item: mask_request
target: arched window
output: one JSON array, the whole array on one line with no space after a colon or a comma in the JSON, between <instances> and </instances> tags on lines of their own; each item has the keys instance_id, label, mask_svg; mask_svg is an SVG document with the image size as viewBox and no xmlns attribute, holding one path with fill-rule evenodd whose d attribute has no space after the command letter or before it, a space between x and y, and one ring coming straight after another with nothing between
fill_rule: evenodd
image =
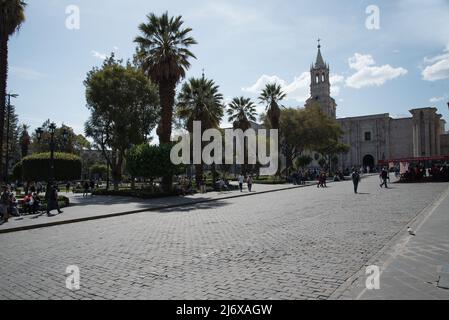
<instances>
[{"instance_id":1,"label":"arched window","mask_svg":"<svg viewBox=\"0 0 449 320\"><path fill-rule=\"evenodd\" d=\"M316 75L316 82L318 85L319 81L319 75Z\"/></svg>"},{"instance_id":2,"label":"arched window","mask_svg":"<svg viewBox=\"0 0 449 320\"><path fill-rule=\"evenodd\" d=\"M322 74L322 82L325 82L325 74Z\"/></svg>"}]
</instances>

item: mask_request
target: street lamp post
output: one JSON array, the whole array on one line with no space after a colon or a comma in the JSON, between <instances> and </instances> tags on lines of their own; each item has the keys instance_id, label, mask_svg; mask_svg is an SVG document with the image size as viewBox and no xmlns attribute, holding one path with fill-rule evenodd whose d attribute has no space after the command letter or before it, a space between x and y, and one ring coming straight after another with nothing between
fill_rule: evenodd
<instances>
[{"instance_id":1,"label":"street lamp post","mask_svg":"<svg viewBox=\"0 0 449 320\"><path fill-rule=\"evenodd\" d=\"M55 177L54 164L55 141L54 139L55 133L57 128L55 123L52 122L49 126L48 130L50 134L50 168L49 183L53 185ZM37 130L36 128L36 134L38 141L41 141L44 132L42 128L38 128ZM68 139L68 132L64 127L62 135L63 137L64 143L66 143Z\"/></svg>"},{"instance_id":2,"label":"street lamp post","mask_svg":"<svg viewBox=\"0 0 449 320\"><path fill-rule=\"evenodd\" d=\"M11 98L16 98L20 95L16 94L11 94L11 93L6 95L8 99L7 108L7 116L6 120L7 124L6 133L6 150L5 161L4 176L4 180L7 184L8 181L9 165L9 142L10 120L11 106L12 108L11 102Z\"/></svg>"}]
</instances>

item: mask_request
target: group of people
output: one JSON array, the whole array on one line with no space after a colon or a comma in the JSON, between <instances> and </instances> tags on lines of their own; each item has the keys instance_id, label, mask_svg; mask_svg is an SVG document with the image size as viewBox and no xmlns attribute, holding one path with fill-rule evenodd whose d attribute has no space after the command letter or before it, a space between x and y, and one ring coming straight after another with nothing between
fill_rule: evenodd
<instances>
[{"instance_id":1,"label":"group of people","mask_svg":"<svg viewBox=\"0 0 449 320\"><path fill-rule=\"evenodd\" d=\"M320 172L317 178L318 181L317 188L327 188L327 179L328 175L326 171L325 172L324 170Z\"/></svg>"},{"instance_id":2,"label":"group of people","mask_svg":"<svg viewBox=\"0 0 449 320\"><path fill-rule=\"evenodd\" d=\"M358 192L358 187L361 181L361 175L360 171L353 167L351 177L354 187L354 193L357 194ZM390 179L388 170L385 166L381 171L379 175L379 177L381 181L380 187L382 188L384 187L388 189L388 183Z\"/></svg>"},{"instance_id":3,"label":"group of people","mask_svg":"<svg viewBox=\"0 0 449 320\"><path fill-rule=\"evenodd\" d=\"M401 182L420 182L428 180L435 182L449 182L449 167L446 163L444 164L434 164L429 168L426 169L425 165L421 163L417 164L411 165L410 164L406 172L401 174Z\"/></svg>"},{"instance_id":4,"label":"group of people","mask_svg":"<svg viewBox=\"0 0 449 320\"><path fill-rule=\"evenodd\" d=\"M248 175L245 180L245 176L242 174L240 174L238 178L239 188L240 192L243 192L243 187L246 179L246 181L249 193L250 192L252 192L253 188L254 180L252 176L253 175Z\"/></svg>"},{"instance_id":5,"label":"group of people","mask_svg":"<svg viewBox=\"0 0 449 320\"><path fill-rule=\"evenodd\" d=\"M2 217L2 222L4 223L8 222L10 216L17 216L19 215L19 211L17 207L18 203L13 192L11 191L11 187L12 186L8 185L2 187L2 192L0 196L0 213Z\"/></svg>"},{"instance_id":6,"label":"group of people","mask_svg":"<svg viewBox=\"0 0 449 320\"><path fill-rule=\"evenodd\" d=\"M19 209L19 203L10 185L3 185L0 197L0 213L2 217L2 223L6 223L11 216L21 216L21 213ZM22 213L35 214L42 210L42 200L36 188L27 187L26 194L22 201ZM50 211L57 210L59 214L64 213L60 208L58 201L58 189L57 185L53 185L47 188L47 206L46 211L48 216L52 216Z\"/></svg>"},{"instance_id":7,"label":"group of people","mask_svg":"<svg viewBox=\"0 0 449 320\"><path fill-rule=\"evenodd\" d=\"M82 186L83 192L83 197L85 197L89 196L89 192L92 196L92 194L95 189L96 185L94 180L89 180L91 181L84 181Z\"/></svg>"},{"instance_id":8,"label":"group of people","mask_svg":"<svg viewBox=\"0 0 449 320\"><path fill-rule=\"evenodd\" d=\"M183 196L194 193L193 192L193 188L191 179L182 177L183 178L180 178L178 185L178 192Z\"/></svg>"}]
</instances>

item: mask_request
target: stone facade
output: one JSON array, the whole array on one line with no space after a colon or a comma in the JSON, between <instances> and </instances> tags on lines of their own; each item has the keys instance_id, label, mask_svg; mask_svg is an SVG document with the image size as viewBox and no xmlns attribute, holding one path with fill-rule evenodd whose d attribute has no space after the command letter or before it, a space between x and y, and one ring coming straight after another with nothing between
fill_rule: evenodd
<instances>
[{"instance_id":1,"label":"stone facade","mask_svg":"<svg viewBox=\"0 0 449 320\"><path fill-rule=\"evenodd\" d=\"M350 146L350 150L347 154L339 156L339 167L345 169L353 166L374 168L382 160L418 157L428 157L444 155L449 155L449 134L445 134L445 122L435 108L420 108L410 110L411 117L396 119L387 114L370 115L337 119L343 130L342 142ZM317 102L323 112L332 118L336 119L336 104L334 99L330 96L329 65L324 62L321 51L321 47L319 44L316 62L311 69L311 95L305 105L306 109Z\"/></svg>"}]
</instances>

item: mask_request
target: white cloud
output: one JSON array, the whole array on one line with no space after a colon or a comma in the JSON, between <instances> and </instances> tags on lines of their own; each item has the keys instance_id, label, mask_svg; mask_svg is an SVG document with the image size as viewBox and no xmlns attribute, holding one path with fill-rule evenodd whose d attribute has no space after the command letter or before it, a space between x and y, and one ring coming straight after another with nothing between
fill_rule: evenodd
<instances>
[{"instance_id":1,"label":"white cloud","mask_svg":"<svg viewBox=\"0 0 449 320\"><path fill-rule=\"evenodd\" d=\"M287 95L287 99L295 100L298 102L305 102L310 96L310 89L311 77L309 72L304 72L299 76L295 77L293 81L289 83L283 79L275 75L271 76L263 75L250 87L242 88L243 91L254 94L258 94L265 88L266 84L271 83L276 83L280 84L283 90ZM335 97L339 95L340 91L340 84L344 82L344 77L340 75L331 74L330 78L331 86L331 94Z\"/></svg>"},{"instance_id":2,"label":"white cloud","mask_svg":"<svg viewBox=\"0 0 449 320\"><path fill-rule=\"evenodd\" d=\"M427 81L435 81L444 79L449 78L449 45L447 45L443 53L443 54L435 56L430 58L426 57L424 59L424 63L427 65L422 72L423 79Z\"/></svg>"},{"instance_id":3,"label":"white cloud","mask_svg":"<svg viewBox=\"0 0 449 320\"><path fill-rule=\"evenodd\" d=\"M9 69L11 75L25 80L36 80L41 79L45 75L33 69L11 66Z\"/></svg>"},{"instance_id":4,"label":"white cloud","mask_svg":"<svg viewBox=\"0 0 449 320\"><path fill-rule=\"evenodd\" d=\"M107 58L107 55L103 53L101 53L95 50L92 50L91 52L93 56L94 57L99 59L104 60Z\"/></svg>"},{"instance_id":5,"label":"white cloud","mask_svg":"<svg viewBox=\"0 0 449 320\"><path fill-rule=\"evenodd\" d=\"M352 88L359 89L364 87L379 86L383 85L386 82L409 73L406 69L399 67L400 68L395 68L389 65L375 66L375 62L372 56L357 53L348 60L350 68L356 70L356 73L346 79L346 85Z\"/></svg>"},{"instance_id":6,"label":"white cloud","mask_svg":"<svg viewBox=\"0 0 449 320\"><path fill-rule=\"evenodd\" d=\"M440 97L434 97L429 100L429 102L434 103L442 102L443 101L447 99L449 99L449 94L445 94L447 95L444 95Z\"/></svg>"}]
</instances>

